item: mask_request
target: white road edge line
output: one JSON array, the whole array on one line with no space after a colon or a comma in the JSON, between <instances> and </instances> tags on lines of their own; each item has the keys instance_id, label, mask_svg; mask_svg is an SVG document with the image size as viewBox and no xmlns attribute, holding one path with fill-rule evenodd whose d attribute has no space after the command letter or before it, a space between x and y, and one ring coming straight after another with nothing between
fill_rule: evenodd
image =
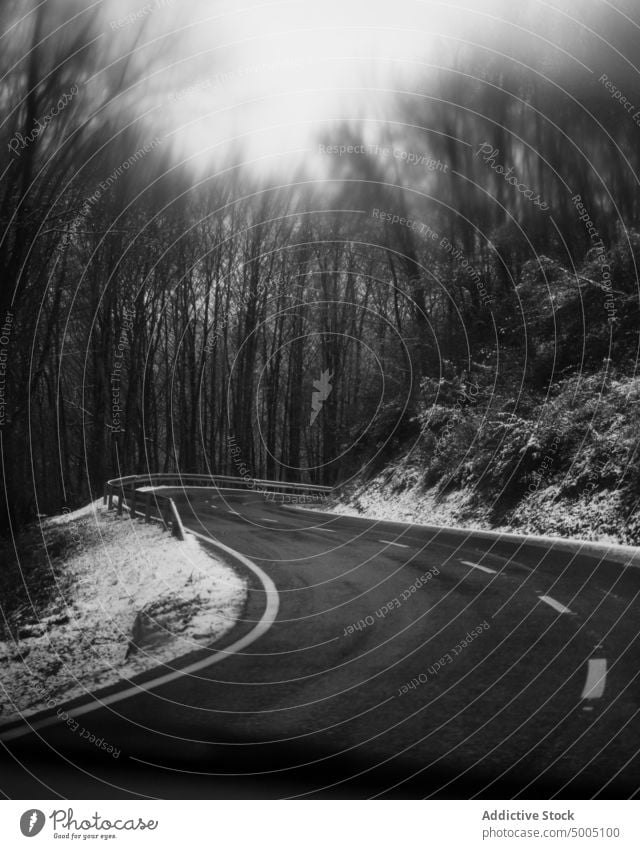
<instances>
[{"instance_id":1,"label":"white road edge line","mask_svg":"<svg viewBox=\"0 0 640 849\"><path fill-rule=\"evenodd\" d=\"M136 684L92 702L67 710L66 716L77 717L157 688L186 675L197 672L215 664L242 650L253 643L269 630L275 621L279 610L279 594L273 581L262 569L242 554L196 531L184 529L189 533L240 561L247 568L256 575L263 586L266 598L265 610L253 629L244 636L224 649L208 657L184 667L140 684ZM26 718L23 725L4 733L0 730L0 740L11 740L55 724L61 722L61 717L56 715L29 723Z\"/></svg>"},{"instance_id":2,"label":"white road edge line","mask_svg":"<svg viewBox=\"0 0 640 849\"><path fill-rule=\"evenodd\" d=\"M551 596L541 595L537 597L547 604L560 613L564 613L571 614L572 612L571 610L554 599Z\"/></svg>"},{"instance_id":3,"label":"white road edge line","mask_svg":"<svg viewBox=\"0 0 640 849\"><path fill-rule=\"evenodd\" d=\"M467 565L473 568L478 569L486 573L491 574L497 574L496 570L477 564L473 562L464 560L460 560L461 564Z\"/></svg>"},{"instance_id":4,"label":"white road edge line","mask_svg":"<svg viewBox=\"0 0 640 849\"><path fill-rule=\"evenodd\" d=\"M378 541L380 542L389 545L404 548L409 548L409 546L404 544L397 543L392 541L382 539Z\"/></svg>"},{"instance_id":5,"label":"white road edge line","mask_svg":"<svg viewBox=\"0 0 640 849\"><path fill-rule=\"evenodd\" d=\"M606 659L589 659L588 666L587 677L581 697L584 699L589 699L600 698L604 692L606 683L607 665Z\"/></svg>"}]
</instances>

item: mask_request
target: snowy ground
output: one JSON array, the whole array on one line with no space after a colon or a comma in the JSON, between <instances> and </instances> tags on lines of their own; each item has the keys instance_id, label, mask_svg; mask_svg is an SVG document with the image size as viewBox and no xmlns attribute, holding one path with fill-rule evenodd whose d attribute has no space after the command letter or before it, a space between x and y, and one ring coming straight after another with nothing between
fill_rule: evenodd
<instances>
[{"instance_id":1,"label":"snowy ground","mask_svg":"<svg viewBox=\"0 0 640 849\"><path fill-rule=\"evenodd\" d=\"M35 604L22 611L10 629L14 639L0 641L0 721L19 713L31 713L52 700L65 700L134 675L159 664L210 644L231 628L242 613L246 596L245 580L206 551L193 536L181 543L157 526L107 512L98 501L74 513L44 521L42 528L49 553L49 566L55 577L55 590L45 604ZM56 546L66 553L56 557Z\"/></svg>"},{"instance_id":2,"label":"snowy ground","mask_svg":"<svg viewBox=\"0 0 640 849\"><path fill-rule=\"evenodd\" d=\"M329 512L393 521L460 527L477 530L491 530L538 535L546 535L616 544L639 545L639 540L634 524L625 520L619 493L606 491L571 501L559 499L556 486L542 487L535 493L524 498L509 514L506 522L498 524L491 521L491 505L489 501L475 498L471 491L455 490L443 495L436 488L424 489L412 479L411 472L403 471L402 485L398 486L400 476L384 473L364 485L353 489L339 500L326 506Z\"/></svg>"},{"instance_id":3,"label":"snowy ground","mask_svg":"<svg viewBox=\"0 0 640 849\"><path fill-rule=\"evenodd\" d=\"M463 526L475 529L489 529L488 521L481 515L471 515L468 496L460 492L455 492L437 500L433 494L408 487L401 492L394 491L383 483L382 478L378 478L339 501L326 508L330 512L347 515L362 516L389 521L407 522L423 524L437 524Z\"/></svg>"}]
</instances>

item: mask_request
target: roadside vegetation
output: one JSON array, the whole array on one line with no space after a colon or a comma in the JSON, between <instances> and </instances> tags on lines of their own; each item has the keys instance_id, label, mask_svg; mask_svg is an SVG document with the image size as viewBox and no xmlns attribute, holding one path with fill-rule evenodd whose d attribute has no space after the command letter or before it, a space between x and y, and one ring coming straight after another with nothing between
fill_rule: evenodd
<instances>
[{"instance_id":1,"label":"roadside vegetation","mask_svg":"<svg viewBox=\"0 0 640 849\"><path fill-rule=\"evenodd\" d=\"M637 450L640 431L640 378L623 374L608 364L594 373L569 376L550 386L548 392L528 393L526 410L513 414L513 394L493 391L479 379L472 403L454 404L454 398L469 397L469 384L442 382L441 393L449 401L430 406L419 419L420 431L416 438L397 446L395 454L378 473L362 476L342 494L340 503L377 517L514 530L640 545L640 457Z\"/></svg>"}]
</instances>

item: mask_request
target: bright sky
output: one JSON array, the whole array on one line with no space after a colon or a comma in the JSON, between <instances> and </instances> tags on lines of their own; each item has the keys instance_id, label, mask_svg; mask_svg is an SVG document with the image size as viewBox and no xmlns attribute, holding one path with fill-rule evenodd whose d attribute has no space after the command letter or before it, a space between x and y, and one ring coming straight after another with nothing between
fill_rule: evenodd
<instances>
[{"instance_id":1,"label":"bright sky","mask_svg":"<svg viewBox=\"0 0 640 849\"><path fill-rule=\"evenodd\" d=\"M481 30L490 31L505 0L272 0L150 0L144 8L145 38L163 31L172 33L168 42L158 44L152 57L165 66L154 95L164 129L171 131L179 154L195 157L194 164L208 170L218 151L229 149L249 160L261 160L260 170L291 168L297 160L296 152L317 150L318 134L339 119L368 119L369 142L374 120L386 121L392 114L392 90L422 91L421 84L438 64L462 50L465 35L472 37ZM125 16L137 12L130 2L114 0ZM309 153L297 157L309 161Z\"/></svg>"}]
</instances>

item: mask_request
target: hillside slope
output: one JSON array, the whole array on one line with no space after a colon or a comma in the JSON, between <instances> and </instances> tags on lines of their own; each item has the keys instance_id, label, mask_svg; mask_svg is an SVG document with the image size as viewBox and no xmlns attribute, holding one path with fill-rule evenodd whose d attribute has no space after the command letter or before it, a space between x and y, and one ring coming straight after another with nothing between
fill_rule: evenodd
<instances>
[{"instance_id":1,"label":"hillside slope","mask_svg":"<svg viewBox=\"0 0 640 849\"><path fill-rule=\"evenodd\" d=\"M400 446L394 458L374 477L360 479L342 491L338 500L329 509L387 519L463 526L479 529L500 529L637 545L640 541L640 466L638 460L640 378L613 375L604 370L590 376L572 377L556 385L545 400L528 399L528 414L514 415L512 400L478 387L475 394L463 385L456 391L465 402L431 407L420 419L421 431L413 444Z\"/></svg>"}]
</instances>

